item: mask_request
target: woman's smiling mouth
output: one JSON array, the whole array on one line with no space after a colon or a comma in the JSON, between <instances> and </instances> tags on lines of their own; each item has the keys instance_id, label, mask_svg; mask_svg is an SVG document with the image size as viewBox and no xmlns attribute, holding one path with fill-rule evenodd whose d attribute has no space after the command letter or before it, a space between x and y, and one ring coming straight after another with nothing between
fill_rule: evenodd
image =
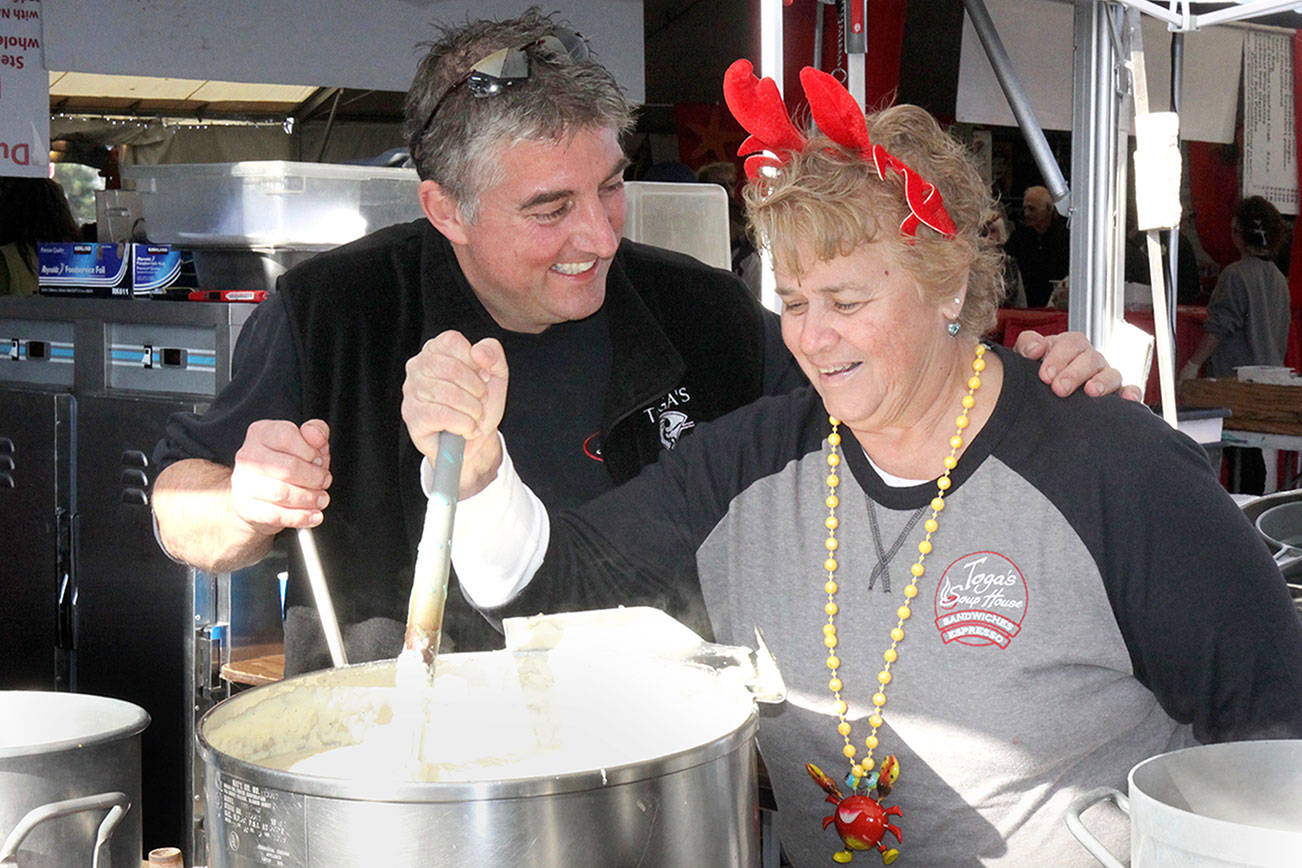
<instances>
[{"instance_id":1,"label":"woman's smiling mouth","mask_svg":"<svg viewBox=\"0 0 1302 868\"><path fill-rule=\"evenodd\" d=\"M845 374L859 367L863 363L859 362L852 362L833 366L817 366L816 368L822 377L832 377Z\"/></svg>"}]
</instances>

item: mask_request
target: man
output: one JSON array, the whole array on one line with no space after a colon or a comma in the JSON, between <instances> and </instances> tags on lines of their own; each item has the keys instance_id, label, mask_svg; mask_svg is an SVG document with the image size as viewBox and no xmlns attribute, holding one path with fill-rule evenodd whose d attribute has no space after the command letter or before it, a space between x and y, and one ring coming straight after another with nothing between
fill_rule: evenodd
<instances>
[{"instance_id":1,"label":"man","mask_svg":"<svg viewBox=\"0 0 1302 868\"><path fill-rule=\"evenodd\" d=\"M469 344L491 336L501 341L512 373L511 394L500 429L523 457L517 472L544 502L559 508L581 504L634 475L700 423L804 381L780 342L775 322L732 275L679 255L620 240L624 217L622 133L631 127L631 110L607 70L589 59L584 41L532 9L516 20L473 22L444 32L422 61L407 99L407 131L421 180L419 195L427 220L388 228L315 258L284 275L274 296L245 324L235 356L232 381L203 417L175 416L156 454L162 467L153 499L161 543L173 556L207 570L230 570L259 561L282 529L314 527L350 661L392 657L400 650L415 551L426 505L419 480L421 461L401 411L403 394L434 378L437 355L421 348L446 331ZM1023 352L1045 359L1041 374L1063 395L1088 382L1090 395L1115 390L1120 377L1076 336L1053 342L1032 335ZM285 651L287 675L330 663L300 562L294 558L286 600ZM500 637L466 602L452 577L443 634L459 651L500 647Z\"/></svg>"},{"instance_id":2,"label":"man","mask_svg":"<svg viewBox=\"0 0 1302 868\"><path fill-rule=\"evenodd\" d=\"M1050 192L1043 186L1027 187L1023 197L1023 223L1015 230L1006 247L1008 254L1014 258L1020 270L1028 306L1040 307L1048 305L1053 288L1050 282L1068 277L1070 235L1065 219L1056 213Z\"/></svg>"}]
</instances>

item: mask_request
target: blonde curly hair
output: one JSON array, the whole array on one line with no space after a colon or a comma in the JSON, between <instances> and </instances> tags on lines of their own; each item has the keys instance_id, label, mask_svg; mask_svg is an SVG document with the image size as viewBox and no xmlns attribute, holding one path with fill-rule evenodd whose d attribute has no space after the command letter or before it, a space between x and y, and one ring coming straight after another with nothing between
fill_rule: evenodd
<instances>
[{"instance_id":1,"label":"blonde curly hair","mask_svg":"<svg viewBox=\"0 0 1302 868\"><path fill-rule=\"evenodd\" d=\"M813 263L801 262L801 251L810 251L820 262L848 254L864 244L880 240L892 245L893 255L916 281L922 300L938 304L954 296L967 280L967 290L959 322L969 334L982 335L996 324L996 309L1004 295L1001 251L985 228L995 206L990 192L962 144L945 133L929 113L914 105L898 105L866 116L870 141L881 145L938 189L958 233L952 239L922 225L911 240L898 229L910 212L904 195L904 179L890 170L884 180L878 178L874 163L846 150L815 130L806 130L809 143L772 176L762 175L746 187L743 194L755 240L770 250L775 267L801 276Z\"/></svg>"}]
</instances>

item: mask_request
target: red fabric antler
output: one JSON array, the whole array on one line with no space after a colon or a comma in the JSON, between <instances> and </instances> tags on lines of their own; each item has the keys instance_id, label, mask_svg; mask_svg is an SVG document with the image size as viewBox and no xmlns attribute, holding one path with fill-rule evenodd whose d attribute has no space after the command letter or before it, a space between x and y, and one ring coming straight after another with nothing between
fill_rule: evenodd
<instances>
[{"instance_id":1,"label":"red fabric antler","mask_svg":"<svg viewBox=\"0 0 1302 868\"><path fill-rule=\"evenodd\" d=\"M887 152L885 148L870 141L863 113L845 88L831 75L810 67L805 67L800 74L802 86L809 101L811 114L818 127L834 141L850 150L859 152L863 158L872 160L880 178L884 178L888 168L904 177L906 200L911 212L901 224L900 231L906 236L915 238L918 225L923 224L948 237L956 235L956 228L943 205L942 197L935 186L925 181L907 165Z\"/></svg>"},{"instance_id":2,"label":"red fabric antler","mask_svg":"<svg viewBox=\"0 0 1302 868\"><path fill-rule=\"evenodd\" d=\"M911 212L900 225L901 234L915 238L918 225L923 224L948 237L953 237L957 230L946 210L938 190L883 147L870 141L863 112L846 89L833 76L807 66L799 74L815 123L833 141L873 163L880 178L884 179L888 169L901 175L905 182L905 196ZM733 114L750 135L738 150L739 155L746 156L745 169L748 178L754 180L762 166L782 166L791 152L803 150L808 142L791 122L775 83L770 79L756 79L751 62L740 58L727 69L724 82L725 100Z\"/></svg>"},{"instance_id":3,"label":"red fabric antler","mask_svg":"<svg viewBox=\"0 0 1302 868\"><path fill-rule=\"evenodd\" d=\"M851 95L835 77L811 67L804 67L800 73L800 80L809 103L812 117L819 129L835 141L850 150L859 152L868 160L871 156L869 152L872 146L867 130L864 114Z\"/></svg>"},{"instance_id":4,"label":"red fabric antler","mask_svg":"<svg viewBox=\"0 0 1302 868\"><path fill-rule=\"evenodd\" d=\"M791 122L780 94L774 81L768 78L760 79L753 74L752 64L747 59L740 59L731 64L725 74L724 83L725 100L730 110L749 135L739 148L738 154L745 157L744 169L748 178L755 179L763 166L778 166L785 162L790 152L803 150L807 141Z\"/></svg>"}]
</instances>

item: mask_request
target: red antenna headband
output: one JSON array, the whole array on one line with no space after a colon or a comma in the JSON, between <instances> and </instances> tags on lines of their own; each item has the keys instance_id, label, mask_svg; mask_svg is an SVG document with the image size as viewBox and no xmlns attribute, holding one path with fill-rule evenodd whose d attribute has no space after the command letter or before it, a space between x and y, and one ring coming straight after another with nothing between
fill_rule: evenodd
<instances>
[{"instance_id":1,"label":"red antenna headband","mask_svg":"<svg viewBox=\"0 0 1302 868\"><path fill-rule=\"evenodd\" d=\"M888 168L902 176L905 183L905 198L911 212L900 225L902 235L913 238L921 223L948 237L955 237L957 230L943 204L940 192L904 163L870 141L864 114L848 91L833 76L806 66L799 75L815 124L833 141L874 165L879 178L884 179ZM749 60L739 59L727 69L724 80L725 101L734 116L750 135L739 148L747 177L753 181L765 166L777 168L785 164L793 152L803 151L808 142L791 121L775 82L770 78L758 79Z\"/></svg>"}]
</instances>

